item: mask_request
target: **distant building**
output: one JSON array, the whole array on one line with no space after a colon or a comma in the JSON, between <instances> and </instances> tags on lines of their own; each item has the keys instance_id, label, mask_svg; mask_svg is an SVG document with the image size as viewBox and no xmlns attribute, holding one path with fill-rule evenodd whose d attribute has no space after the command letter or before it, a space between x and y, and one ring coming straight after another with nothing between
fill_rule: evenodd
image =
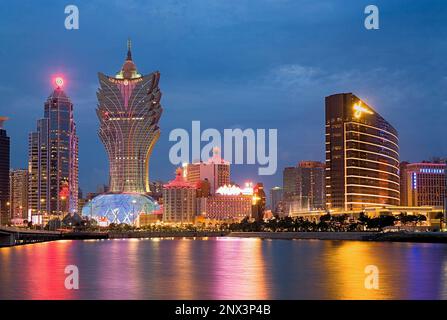
<instances>
[{"instance_id":1,"label":"distant building","mask_svg":"<svg viewBox=\"0 0 447 320\"><path fill-rule=\"evenodd\" d=\"M326 197L327 209L334 210L361 210L366 207L377 206L396 206L400 204L399 175L399 143L397 130L372 108L363 101L351 93L343 93L326 97L326 143Z\"/></svg>"},{"instance_id":2,"label":"distant building","mask_svg":"<svg viewBox=\"0 0 447 320\"><path fill-rule=\"evenodd\" d=\"M213 149L213 156L205 162L199 162L188 164L183 168L186 169L185 176L188 182L195 184L202 180L208 180L210 187L210 193L214 194L219 187L230 184L230 163L226 161L220 157L220 151L217 147Z\"/></svg>"},{"instance_id":3,"label":"distant building","mask_svg":"<svg viewBox=\"0 0 447 320\"><path fill-rule=\"evenodd\" d=\"M76 134L76 127L73 115L73 104L69 98L62 89L63 80L59 78L56 82L56 88L46 101L44 105L44 118L37 121L37 131L29 134L29 200L28 198L30 211L34 223L41 224L53 217L63 218L68 212L75 212L78 208L78 138Z\"/></svg>"},{"instance_id":4,"label":"distant building","mask_svg":"<svg viewBox=\"0 0 447 320\"><path fill-rule=\"evenodd\" d=\"M262 220L264 217L264 212L266 208L266 195L264 189L263 183L258 183L254 186L253 190L252 213L252 218L253 218L258 221Z\"/></svg>"},{"instance_id":5,"label":"distant building","mask_svg":"<svg viewBox=\"0 0 447 320\"><path fill-rule=\"evenodd\" d=\"M417 163L411 163L403 162L400 167L401 191L401 206L425 206L444 207L445 199L447 195L446 188L446 180L445 176L446 168L446 163L440 163L427 162Z\"/></svg>"},{"instance_id":6,"label":"distant building","mask_svg":"<svg viewBox=\"0 0 447 320\"><path fill-rule=\"evenodd\" d=\"M299 172L298 167L286 167L283 171L283 198L285 199L289 199L293 197L294 196L299 195L298 184L298 176Z\"/></svg>"},{"instance_id":7,"label":"distant building","mask_svg":"<svg viewBox=\"0 0 447 320\"><path fill-rule=\"evenodd\" d=\"M28 170L24 169L16 169L10 171L10 217L13 222L20 223L20 220L28 220Z\"/></svg>"},{"instance_id":8,"label":"distant building","mask_svg":"<svg viewBox=\"0 0 447 320\"><path fill-rule=\"evenodd\" d=\"M10 157L10 139L7 135L7 133L3 126L4 122L9 118L4 117L0 117L0 225L3 225L9 223L9 184Z\"/></svg>"},{"instance_id":9,"label":"distant building","mask_svg":"<svg viewBox=\"0 0 447 320\"><path fill-rule=\"evenodd\" d=\"M196 210L196 185L185 180L182 169L178 168L176 171L176 178L163 186L163 221L171 223L193 223L195 218Z\"/></svg>"},{"instance_id":10,"label":"distant building","mask_svg":"<svg viewBox=\"0 0 447 320\"><path fill-rule=\"evenodd\" d=\"M283 188L276 186L272 188L271 187L270 192L271 210L273 214L276 214L280 203L283 201Z\"/></svg>"},{"instance_id":11,"label":"distant building","mask_svg":"<svg viewBox=\"0 0 447 320\"><path fill-rule=\"evenodd\" d=\"M324 171L325 167L323 163L316 161L301 161L298 166L285 168L283 175L284 193L283 199L286 213L292 215L298 211L321 210L325 208L325 185L324 180L325 176Z\"/></svg>"}]
</instances>

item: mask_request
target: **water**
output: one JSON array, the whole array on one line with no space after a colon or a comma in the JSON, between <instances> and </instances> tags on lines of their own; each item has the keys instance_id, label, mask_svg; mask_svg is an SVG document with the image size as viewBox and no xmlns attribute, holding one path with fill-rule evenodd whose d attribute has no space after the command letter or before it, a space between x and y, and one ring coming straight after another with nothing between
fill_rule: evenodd
<instances>
[{"instance_id":1,"label":"water","mask_svg":"<svg viewBox=\"0 0 447 320\"><path fill-rule=\"evenodd\" d=\"M447 299L447 244L376 243L349 241L286 240L270 240L231 238L206 239L170 239L74 241L59 241L0 249L0 299ZM67 290L64 285L65 277L64 270L67 265L75 265L79 268L80 290ZM367 275L363 272L367 265L376 265L379 269L379 290L365 290L364 282Z\"/></svg>"}]
</instances>

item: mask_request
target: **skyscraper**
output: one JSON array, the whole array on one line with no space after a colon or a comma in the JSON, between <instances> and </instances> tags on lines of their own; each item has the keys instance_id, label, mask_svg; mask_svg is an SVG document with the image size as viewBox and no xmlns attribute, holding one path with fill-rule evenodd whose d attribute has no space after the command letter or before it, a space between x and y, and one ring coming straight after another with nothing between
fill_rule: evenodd
<instances>
[{"instance_id":1,"label":"skyscraper","mask_svg":"<svg viewBox=\"0 0 447 320\"><path fill-rule=\"evenodd\" d=\"M76 134L76 127L73 114L73 104L62 88L64 84L61 77L55 79L56 88L46 101L44 105L44 118L37 120L37 131L29 134L29 181L28 185L29 191L29 207L34 223L43 223L54 217L60 217L68 213L77 211L78 191L78 138Z\"/></svg>"},{"instance_id":2,"label":"skyscraper","mask_svg":"<svg viewBox=\"0 0 447 320\"><path fill-rule=\"evenodd\" d=\"M351 93L344 93L326 96L326 195L327 209L358 210L368 206L399 205L400 200L399 181L399 159L398 134L395 128L373 109L360 99Z\"/></svg>"},{"instance_id":3,"label":"skyscraper","mask_svg":"<svg viewBox=\"0 0 447 320\"><path fill-rule=\"evenodd\" d=\"M20 222L20 220L28 220L28 171L25 169L16 169L10 171L10 217L13 222Z\"/></svg>"},{"instance_id":4,"label":"skyscraper","mask_svg":"<svg viewBox=\"0 0 447 320\"><path fill-rule=\"evenodd\" d=\"M230 184L230 163L221 158L219 148L215 147L213 150L213 156L205 162L198 162L187 164L186 168L186 177L188 182L196 184L200 181L207 179L210 184L210 190L211 194L215 193L219 187Z\"/></svg>"},{"instance_id":5,"label":"skyscraper","mask_svg":"<svg viewBox=\"0 0 447 320\"><path fill-rule=\"evenodd\" d=\"M160 104L161 92L158 86L160 75L158 71L145 75L139 74L132 58L130 40L126 59L120 71L114 76L109 76L99 73L100 88L97 93L98 102L97 113L100 123L99 136L107 152L109 161L110 192L128 192L143 193L150 192L149 179L149 161L152 150L160 134L158 123L163 109Z\"/></svg>"},{"instance_id":6,"label":"skyscraper","mask_svg":"<svg viewBox=\"0 0 447 320\"><path fill-rule=\"evenodd\" d=\"M283 188L276 186L270 189L271 203L271 209L273 213L277 213L276 211L278 206L283 199Z\"/></svg>"},{"instance_id":7,"label":"skyscraper","mask_svg":"<svg viewBox=\"0 0 447 320\"><path fill-rule=\"evenodd\" d=\"M3 126L4 122L9 119L5 117L0 117L0 225L9 223L9 179L10 157L10 139L7 135L7 133Z\"/></svg>"},{"instance_id":8,"label":"skyscraper","mask_svg":"<svg viewBox=\"0 0 447 320\"><path fill-rule=\"evenodd\" d=\"M445 199L447 195L445 175L446 164L442 162L438 163L429 162L411 163L403 162L400 167L401 185L401 206L430 206L443 207Z\"/></svg>"},{"instance_id":9,"label":"skyscraper","mask_svg":"<svg viewBox=\"0 0 447 320\"><path fill-rule=\"evenodd\" d=\"M284 196L285 211L292 215L296 212L306 210L320 210L325 208L325 199L324 182L325 174L324 176L325 167L323 163L316 161L302 161L295 167L289 167L285 168L283 174Z\"/></svg>"}]
</instances>

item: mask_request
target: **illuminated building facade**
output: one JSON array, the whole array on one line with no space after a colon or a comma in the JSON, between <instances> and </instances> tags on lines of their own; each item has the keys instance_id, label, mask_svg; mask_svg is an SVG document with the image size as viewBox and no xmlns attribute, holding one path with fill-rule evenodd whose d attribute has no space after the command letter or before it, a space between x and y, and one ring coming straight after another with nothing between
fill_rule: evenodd
<instances>
[{"instance_id":1,"label":"illuminated building facade","mask_svg":"<svg viewBox=\"0 0 447 320\"><path fill-rule=\"evenodd\" d=\"M416 163L410 163L402 162L400 172L401 180L401 206L424 206L443 207L447 196L445 175L446 167L446 163L432 163L428 162Z\"/></svg>"},{"instance_id":2,"label":"illuminated building facade","mask_svg":"<svg viewBox=\"0 0 447 320\"><path fill-rule=\"evenodd\" d=\"M118 194L105 194L99 195L94 198L85 205L82 210L82 215L88 217L97 221L100 226L107 226L112 223L118 224L122 223L132 225L138 225L139 215L143 215L148 216L153 215L155 211L159 209L159 206L155 200L149 196L143 194L125 193Z\"/></svg>"},{"instance_id":3,"label":"illuminated building facade","mask_svg":"<svg viewBox=\"0 0 447 320\"><path fill-rule=\"evenodd\" d=\"M16 169L10 171L10 217L13 222L28 219L28 170L24 169Z\"/></svg>"},{"instance_id":4,"label":"illuminated building facade","mask_svg":"<svg viewBox=\"0 0 447 320\"><path fill-rule=\"evenodd\" d=\"M186 172L186 178L188 182L195 184L202 180L208 180L210 184L210 193L214 194L219 187L230 184L230 163L226 161L220 157L220 150L216 146L213 150L213 156L205 162L198 162L190 164L187 164L185 168Z\"/></svg>"},{"instance_id":5,"label":"illuminated building facade","mask_svg":"<svg viewBox=\"0 0 447 320\"><path fill-rule=\"evenodd\" d=\"M29 181L28 185L29 191L28 201L31 217L35 223L41 223L52 217L60 217L65 215L69 212L76 212L78 208L78 140L76 133L76 127L73 115L73 104L62 88L64 83L61 77L55 79L56 88L46 101L44 105L44 118L37 120L37 131L29 134L29 163L28 167Z\"/></svg>"},{"instance_id":6,"label":"illuminated building facade","mask_svg":"<svg viewBox=\"0 0 447 320\"><path fill-rule=\"evenodd\" d=\"M326 134L325 138L326 148L326 201L327 209L336 210L360 210L365 207L381 205L400 205L400 193L398 133L394 127L390 124L371 107L350 92L326 97Z\"/></svg>"},{"instance_id":7,"label":"illuminated building facade","mask_svg":"<svg viewBox=\"0 0 447 320\"><path fill-rule=\"evenodd\" d=\"M202 213L207 219L221 221L239 221L247 217L252 217L253 195L253 187L250 185L241 190L239 187L231 185L226 185L219 188L214 195L204 199L206 199L204 206L206 209Z\"/></svg>"},{"instance_id":8,"label":"illuminated building facade","mask_svg":"<svg viewBox=\"0 0 447 320\"><path fill-rule=\"evenodd\" d=\"M176 178L163 186L163 221L170 223L193 223L196 215L196 185L185 180L182 169L178 168L176 171Z\"/></svg>"},{"instance_id":9,"label":"illuminated building facade","mask_svg":"<svg viewBox=\"0 0 447 320\"><path fill-rule=\"evenodd\" d=\"M100 123L99 136L108 154L110 182L110 192L128 192L145 193L150 192L149 177L149 161L152 150L160 134L158 123L163 109L160 104L161 92L158 86L160 73L156 72L146 75L139 74L132 59L130 43L129 41L127 56L121 70L114 76L109 76L99 73L100 88L97 93L98 102L97 113Z\"/></svg>"},{"instance_id":10,"label":"illuminated building facade","mask_svg":"<svg viewBox=\"0 0 447 320\"><path fill-rule=\"evenodd\" d=\"M5 224L9 222L9 180L10 158L10 139L8 136L6 131L3 126L4 122L9 118L4 117L0 117L0 225Z\"/></svg>"},{"instance_id":11,"label":"illuminated building facade","mask_svg":"<svg viewBox=\"0 0 447 320\"><path fill-rule=\"evenodd\" d=\"M259 221L263 219L264 215L264 212L266 208L266 195L264 189L263 183L258 183L254 186L253 190L252 205L252 218Z\"/></svg>"}]
</instances>

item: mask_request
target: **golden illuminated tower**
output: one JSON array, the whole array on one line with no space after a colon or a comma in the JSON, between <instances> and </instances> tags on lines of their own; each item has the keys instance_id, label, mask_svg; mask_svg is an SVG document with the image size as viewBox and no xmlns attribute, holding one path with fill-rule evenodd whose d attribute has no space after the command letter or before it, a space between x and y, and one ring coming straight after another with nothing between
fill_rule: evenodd
<instances>
[{"instance_id":1,"label":"golden illuminated tower","mask_svg":"<svg viewBox=\"0 0 447 320\"><path fill-rule=\"evenodd\" d=\"M396 129L390 124L371 107L350 92L326 97L326 190L326 203L327 209L360 210L365 207L388 205L399 205L400 201L399 157L398 136Z\"/></svg>"},{"instance_id":2,"label":"golden illuminated tower","mask_svg":"<svg viewBox=\"0 0 447 320\"><path fill-rule=\"evenodd\" d=\"M97 93L98 102L97 113L100 123L99 136L104 145L107 152L109 161L110 187L110 192L129 192L144 193L149 192L149 160L154 145L158 139L160 134L158 124L163 109L160 104L161 92L158 86L160 76L160 72L154 72L148 75L139 74L132 59L130 42L129 40L127 57L120 71L114 76L109 76L99 73L100 88Z\"/></svg>"}]
</instances>

